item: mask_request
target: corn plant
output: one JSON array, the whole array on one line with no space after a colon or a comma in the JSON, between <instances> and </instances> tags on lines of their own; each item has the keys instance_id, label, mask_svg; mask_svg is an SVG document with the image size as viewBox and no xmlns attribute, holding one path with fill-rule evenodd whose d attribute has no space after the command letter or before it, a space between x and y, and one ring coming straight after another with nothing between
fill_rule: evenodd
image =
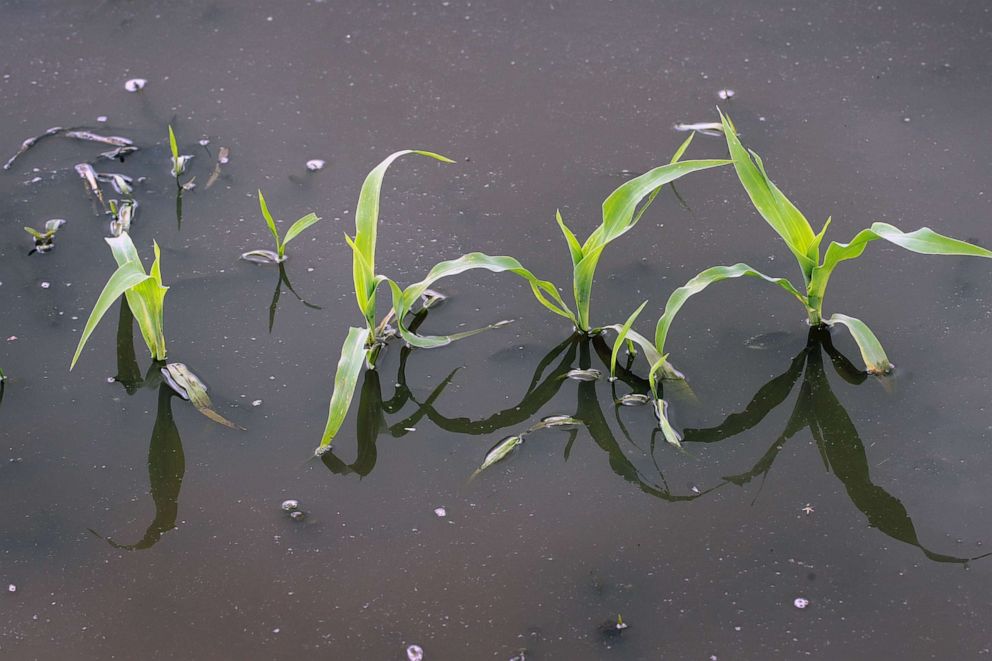
<instances>
[{"instance_id":1,"label":"corn plant","mask_svg":"<svg viewBox=\"0 0 992 661\"><path fill-rule=\"evenodd\" d=\"M185 187L180 182L180 176L185 173L188 163L193 157L192 155L180 155L175 134L170 124L169 126L169 143L171 154L171 172L177 183L180 188Z\"/></svg>"},{"instance_id":2,"label":"corn plant","mask_svg":"<svg viewBox=\"0 0 992 661\"><path fill-rule=\"evenodd\" d=\"M891 371L892 365L873 331L860 319L839 313L824 318L823 304L829 278L840 262L860 257L870 242L881 239L913 252L924 254L992 257L992 251L939 234L926 227L907 233L887 223L877 222L859 233L848 243L831 242L821 256L821 244L831 220L827 218L819 233L815 233L807 219L768 177L761 157L743 148L731 119L721 113L722 127L738 177L757 211L784 241L799 265L803 280L800 288L785 278L769 276L743 263L727 266L717 266L704 270L672 293L656 326L653 343L628 328L643 307L633 314L624 328L620 328L614 347L614 357L625 339L632 340L644 348L650 364L652 387L657 373L666 365L665 345L672 322L687 300L710 285L730 278L751 277L779 286L802 304L811 327L840 325L847 328L858 346L869 373L882 374ZM656 412L663 427L669 427L663 404L659 399ZM666 438L673 443L679 435L672 429L666 431Z\"/></svg>"},{"instance_id":3,"label":"corn plant","mask_svg":"<svg viewBox=\"0 0 992 661\"><path fill-rule=\"evenodd\" d=\"M154 361L163 361L166 357L166 340L164 332L164 298L168 289L162 282L160 263L160 250L158 244L153 242L155 256L149 273L145 272L135 247L128 234L124 233L117 237L106 238L118 266L103 289L85 325L70 366L70 370L74 367L81 354L83 348L96 326L114 302L123 295L133 316L137 322L143 338Z\"/></svg>"},{"instance_id":4,"label":"corn plant","mask_svg":"<svg viewBox=\"0 0 992 661\"><path fill-rule=\"evenodd\" d=\"M255 250L244 253L241 259L267 263L281 263L286 259L285 252L286 245L304 231L319 221L320 219L315 213L311 212L294 222L285 233L284 237L280 237L276 224L269 210L261 190L258 190L258 197L260 209L267 226L274 237L276 250L272 251L264 250Z\"/></svg>"},{"instance_id":5,"label":"corn plant","mask_svg":"<svg viewBox=\"0 0 992 661\"><path fill-rule=\"evenodd\" d=\"M477 252L435 265L424 279L404 289L388 277L377 273L375 259L381 187L386 170L399 157L410 153L449 163L453 161L441 155L421 150L403 150L390 155L371 171L363 184L356 209L356 231L354 237L344 237L352 250L354 287L359 309L365 321L365 327L351 327L345 339L336 371L328 418L318 452L326 451L339 429L350 406L363 361L372 370L384 343L397 333L411 346L422 348L435 348L504 324L500 322L487 327L446 335L428 336L417 333L408 326L406 317L420 301L420 307L427 307L438 300L430 288L438 280L475 269L483 269L492 272L510 272L526 280L539 302L558 314L570 315L556 288L550 283L537 278L514 258L506 256L492 256ZM392 294L392 309L380 320L377 314L377 294L384 283ZM390 327L390 321L395 321L396 329Z\"/></svg>"},{"instance_id":6,"label":"corn plant","mask_svg":"<svg viewBox=\"0 0 992 661\"><path fill-rule=\"evenodd\" d=\"M639 221L648 207L658 194L663 186L693 172L729 164L729 160L720 159L679 161L691 142L694 134L690 134L668 164L657 167L621 185L606 198L602 205L602 223L581 243L564 222L560 212L556 212L556 219L567 244L573 268L572 285L575 313L566 308L561 311L553 310L571 320L580 333L587 334L599 331L591 326L590 309L593 283L598 262L606 246L632 229Z\"/></svg>"}]
</instances>

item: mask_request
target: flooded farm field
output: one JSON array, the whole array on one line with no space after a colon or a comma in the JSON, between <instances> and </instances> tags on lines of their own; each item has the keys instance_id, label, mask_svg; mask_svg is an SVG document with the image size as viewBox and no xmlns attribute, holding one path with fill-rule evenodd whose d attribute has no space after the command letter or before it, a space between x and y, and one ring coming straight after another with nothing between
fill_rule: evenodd
<instances>
[{"instance_id":1,"label":"flooded farm field","mask_svg":"<svg viewBox=\"0 0 992 661\"><path fill-rule=\"evenodd\" d=\"M992 519L987 497L992 489L992 260L924 254L900 233L925 228L992 248L991 8L985 3L594 2L261 2L0 1L0 162L36 136L0 173L0 653L3 659L517 659L960 659L992 654ZM555 214L582 240L598 227L610 192L668 165L693 124L705 124L681 158L715 162L663 187L636 227L601 252L588 325L620 325L646 300L632 328L650 341L670 293L709 266L742 263L802 286L796 256L756 210L735 171L717 106L817 232L831 218L821 253L872 225L884 235L832 274L824 314L843 312L869 324L895 369L878 375L843 321L817 328L789 295L754 276L728 279L685 302L663 349L686 380L660 380L666 430L656 416L647 349L618 352L617 379L609 379L615 332L575 334L582 321L550 313L515 273L476 269L430 284L447 299L391 321L397 338L358 348L353 398L328 450L318 455L343 343L366 326L356 301L352 247L361 190L368 173L397 149L430 150L454 162L410 154L396 160L383 177L374 268L406 288L440 262L474 252L512 256L573 306L573 257ZM133 290L110 303L69 370L94 305L119 269L152 300L163 284L167 362L150 359L155 314ZM312 212L321 218L292 238L279 265L240 259L246 251L278 249L293 221ZM493 325L500 326L431 350L404 343ZM379 288L377 323L393 304L386 282ZM273 238L258 205L260 188L277 223Z\"/></svg>"}]
</instances>

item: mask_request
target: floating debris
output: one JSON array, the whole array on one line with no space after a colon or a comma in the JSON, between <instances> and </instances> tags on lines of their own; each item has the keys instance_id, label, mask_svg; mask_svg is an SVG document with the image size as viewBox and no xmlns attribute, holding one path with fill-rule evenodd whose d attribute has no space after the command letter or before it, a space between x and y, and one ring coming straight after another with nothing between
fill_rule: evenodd
<instances>
[{"instance_id":1,"label":"floating debris","mask_svg":"<svg viewBox=\"0 0 992 661\"><path fill-rule=\"evenodd\" d=\"M507 457L513 450L523 442L523 435L513 435L507 437L499 442L488 451L481 466L473 473L472 477L474 477L484 470Z\"/></svg>"},{"instance_id":2,"label":"floating debris","mask_svg":"<svg viewBox=\"0 0 992 661\"><path fill-rule=\"evenodd\" d=\"M208 180L205 186L205 189L209 189L218 179L221 173L221 165L227 164L229 160L229 149L226 147L220 147L218 153L217 161L215 167Z\"/></svg>"},{"instance_id":3,"label":"floating debris","mask_svg":"<svg viewBox=\"0 0 992 661\"><path fill-rule=\"evenodd\" d=\"M117 237L124 233L128 233L136 213L138 202L132 199L126 199L120 202L119 208L115 200L110 201L111 212L113 216L110 226L110 232L112 236Z\"/></svg>"},{"instance_id":4,"label":"floating debris","mask_svg":"<svg viewBox=\"0 0 992 661\"><path fill-rule=\"evenodd\" d=\"M298 511L292 511L289 515L292 520L297 521L302 521L305 517L305 513L302 511L296 510Z\"/></svg>"},{"instance_id":5,"label":"floating debris","mask_svg":"<svg viewBox=\"0 0 992 661\"><path fill-rule=\"evenodd\" d=\"M649 395L638 393L628 393L619 398L616 402L617 403L623 406L641 406L650 403L651 399Z\"/></svg>"},{"instance_id":6,"label":"floating debris","mask_svg":"<svg viewBox=\"0 0 992 661\"><path fill-rule=\"evenodd\" d=\"M106 123L109 118L105 115L101 115L96 118L97 123Z\"/></svg>"},{"instance_id":7,"label":"floating debris","mask_svg":"<svg viewBox=\"0 0 992 661\"><path fill-rule=\"evenodd\" d=\"M14 593L18 590L17 589L16 585L12 583L8 585L8 592L10 593Z\"/></svg>"},{"instance_id":8,"label":"floating debris","mask_svg":"<svg viewBox=\"0 0 992 661\"><path fill-rule=\"evenodd\" d=\"M526 431L525 434L540 430L540 429L553 428L561 430L571 430L583 425L582 421L571 416L565 415L552 415L544 418Z\"/></svg>"},{"instance_id":9,"label":"floating debris","mask_svg":"<svg viewBox=\"0 0 992 661\"><path fill-rule=\"evenodd\" d=\"M437 517L442 518L446 517L446 509L443 507L438 507L434 509L434 512Z\"/></svg>"},{"instance_id":10,"label":"floating debris","mask_svg":"<svg viewBox=\"0 0 992 661\"><path fill-rule=\"evenodd\" d=\"M326 163L324 160L318 159L313 159L306 162L306 167L308 171L314 172L322 170L325 167Z\"/></svg>"},{"instance_id":11,"label":"floating debris","mask_svg":"<svg viewBox=\"0 0 992 661\"><path fill-rule=\"evenodd\" d=\"M809 605L809 600L801 597L797 597L793 602L794 606L798 609L806 609Z\"/></svg>"},{"instance_id":12,"label":"floating debris","mask_svg":"<svg viewBox=\"0 0 992 661\"><path fill-rule=\"evenodd\" d=\"M288 499L283 501L281 505L281 509L288 512L294 511L299 509L300 504L298 500L294 499Z\"/></svg>"},{"instance_id":13,"label":"floating debris","mask_svg":"<svg viewBox=\"0 0 992 661\"><path fill-rule=\"evenodd\" d=\"M99 186L96 173L92 166L87 163L81 163L74 166L75 171L84 181L87 186L87 191L95 196L99 200L102 205L106 206L103 197L102 192Z\"/></svg>"},{"instance_id":14,"label":"floating debris","mask_svg":"<svg viewBox=\"0 0 992 661\"><path fill-rule=\"evenodd\" d=\"M287 259L285 255L281 257L275 251L263 249L258 249L246 252L241 255L240 259L254 263L268 265L281 263Z\"/></svg>"},{"instance_id":15,"label":"floating debris","mask_svg":"<svg viewBox=\"0 0 992 661\"><path fill-rule=\"evenodd\" d=\"M117 194L129 196L132 194L132 190L133 178L126 175L114 173L96 173L96 177L99 182L107 182L111 184Z\"/></svg>"},{"instance_id":16,"label":"floating debris","mask_svg":"<svg viewBox=\"0 0 992 661\"><path fill-rule=\"evenodd\" d=\"M133 141L127 138L119 136L106 136L83 130L69 130L64 132L64 136L70 138L85 141L101 143L116 147L130 147L134 146Z\"/></svg>"},{"instance_id":17,"label":"floating debris","mask_svg":"<svg viewBox=\"0 0 992 661\"><path fill-rule=\"evenodd\" d=\"M413 644L407 647L406 652L408 661L423 661L424 656L424 652L422 648L418 645Z\"/></svg>"},{"instance_id":18,"label":"floating debris","mask_svg":"<svg viewBox=\"0 0 992 661\"><path fill-rule=\"evenodd\" d=\"M67 222L63 219L52 219L47 221L44 226L45 230L41 232L30 227L24 227L24 230L32 236L34 240L34 247L29 254L36 252L41 253L46 253L54 248L54 240L57 230Z\"/></svg>"},{"instance_id":19,"label":"floating debris","mask_svg":"<svg viewBox=\"0 0 992 661\"><path fill-rule=\"evenodd\" d=\"M256 399L251 402L252 407L257 407L262 405L263 401L260 399Z\"/></svg>"},{"instance_id":20,"label":"floating debris","mask_svg":"<svg viewBox=\"0 0 992 661\"><path fill-rule=\"evenodd\" d=\"M23 141L17 152L4 164L3 169L10 169L14 161L20 156L36 144L37 142L46 137L57 135L67 130L62 127L52 127L40 135L29 138Z\"/></svg>"},{"instance_id":21,"label":"floating debris","mask_svg":"<svg viewBox=\"0 0 992 661\"><path fill-rule=\"evenodd\" d=\"M133 78L135 79L130 79L125 82L125 89L129 92L138 92L144 89L148 82L146 79L140 78Z\"/></svg>"},{"instance_id":22,"label":"floating debris","mask_svg":"<svg viewBox=\"0 0 992 661\"><path fill-rule=\"evenodd\" d=\"M428 309L436 305L445 301L448 297L444 294L432 289L425 289L420 298L422 307L424 309Z\"/></svg>"},{"instance_id":23,"label":"floating debris","mask_svg":"<svg viewBox=\"0 0 992 661\"><path fill-rule=\"evenodd\" d=\"M47 281L44 281L40 283L40 287L44 289L47 289L51 287L51 283Z\"/></svg>"},{"instance_id":24,"label":"floating debris","mask_svg":"<svg viewBox=\"0 0 992 661\"><path fill-rule=\"evenodd\" d=\"M198 144L201 146L206 147L210 144L210 140L206 138L203 138L198 141Z\"/></svg>"},{"instance_id":25,"label":"floating debris","mask_svg":"<svg viewBox=\"0 0 992 661\"><path fill-rule=\"evenodd\" d=\"M735 97L736 94L734 90L730 89L722 89L717 92L718 97L722 100L729 100Z\"/></svg>"},{"instance_id":26,"label":"floating debris","mask_svg":"<svg viewBox=\"0 0 992 661\"><path fill-rule=\"evenodd\" d=\"M596 369L572 369L564 375L567 378L579 381L596 381L602 377L602 373Z\"/></svg>"},{"instance_id":27,"label":"floating debris","mask_svg":"<svg viewBox=\"0 0 992 661\"><path fill-rule=\"evenodd\" d=\"M128 145L126 146L122 146L112 150L101 152L99 156L108 160L116 160L122 162L124 161L125 157L137 151L138 147L134 145Z\"/></svg>"},{"instance_id":28,"label":"floating debris","mask_svg":"<svg viewBox=\"0 0 992 661\"><path fill-rule=\"evenodd\" d=\"M704 135L713 136L722 136L722 124L717 122L700 122L698 123L676 123L673 128L677 131L687 132L694 131Z\"/></svg>"},{"instance_id":29,"label":"floating debris","mask_svg":"<svg viewBox=\"0 0 992 661\"><path fill-rule=\"evenodd\" d=\"M161 370L164 381L182 398L191 402L200 413L212 420L233 429L243 429L213 410L212 403L207 394L207 386L182 363L168 363Z\"/></svg>"}]
</instances>

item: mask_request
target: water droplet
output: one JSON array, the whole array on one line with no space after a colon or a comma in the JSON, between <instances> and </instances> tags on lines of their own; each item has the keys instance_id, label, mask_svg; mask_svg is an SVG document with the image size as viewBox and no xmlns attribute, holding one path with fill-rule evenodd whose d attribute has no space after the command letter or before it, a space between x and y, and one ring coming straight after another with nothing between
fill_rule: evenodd
<instances>
[{"instance_id":1,"label":"water droplet","mask_svg":"<svg viewBox=\"0 0 992 661\"><path fill-rule=\"evenodd\" d=\"M325 161L320 159L314 159L306 161L306 167L309 171L314 172L321 170L325 167Z\"/></svg>"},{"instance_id":2,"label":"water droplet","mask_svg":"<svg viewBox=\"0 0 992 661\"><path fill-rule=\"evenodd\" d=\"M806 598L799 597L794 600L794 606L799 609L804 609L808 606L810 602Z\"/></svg>"},{"instance_id":3,"label":"water droplet","mask_svg":"<svg viewBox=\"0 0 992 661\"><path fill-rule=\"evenodd\" d=\"M125 89L130 92L137 92L142 90L146 86L148 81L146 79L138 78L134 78L136 79L131 79L125 82Z\"/></svg>"},{"instance_id":4,"label":"water droplet","mask_svg":"<svg viewBox=\"0 0 992 661\"><path fill-rule=\"evenodd\" d=\"M718 97L723 100L728 100L734 98L736 94L734 90L730 89L722 89L718 91Z\"/></svg>"},{"instance_id":5,"label":"water droplet","mask_svg":"<svg viewBox=\"0 0 992 661\"><path fill-rule=\"evenodd\" d=\"M299 501L294 499L289 499L282 502L281 508L285 511L293 511L299 509Z\"/></svg>"},{"instance_id":6,"label":"water droplet","mask_svg":"<svg viewBox=\"0 0 992 661\"><path fill-rule=\"evenodd\" d=\"M418 645L409 645L406 650L408 661L423 661L423 649Z\"/></svg>"},{"instance_id":7,"label":"water droplet","mask_svg":"<svg viewBox=\"0 0 992 661\"><path fill-rule=\"evenodd\" d=\"M442 506L443 507L438 507L434 509L434 512L437 517L442 518L446 516L446 509Z\"/></svg>"}]
</instances>

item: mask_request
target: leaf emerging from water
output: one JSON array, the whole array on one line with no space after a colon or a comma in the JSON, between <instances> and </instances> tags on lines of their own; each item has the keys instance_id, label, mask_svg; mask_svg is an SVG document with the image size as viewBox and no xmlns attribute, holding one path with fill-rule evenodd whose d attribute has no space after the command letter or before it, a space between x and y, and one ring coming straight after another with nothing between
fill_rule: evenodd
<instances>
[{"instance_id":1,"label":"leaf emerging from water","mask_svg":"<svg viewBox=\"0 0 992 661\"><path fill-rule=\"evenodd\" d=\"M352 399L367 351L367 342L371 333L368 328L351 327L343 344L334 379L334 387L329 406L328 417L320 444L316 451L318 455L329 448L344 421Z\"/></svg>"},{"instance_id":2,"label":"leaf emerging from water","mask_svg":"<svg viewBox=\"0 0 992 661\"><path fill-rule=\"evenodd\" d=\"M836 313L824 322L831 326L838 324L845 326L850 332L858 346L868 372L872 374L887 374L893 369L893 365L888 359L880 343L875 335L865 323L856 318Z\"/></svg>"}]
</instances>

